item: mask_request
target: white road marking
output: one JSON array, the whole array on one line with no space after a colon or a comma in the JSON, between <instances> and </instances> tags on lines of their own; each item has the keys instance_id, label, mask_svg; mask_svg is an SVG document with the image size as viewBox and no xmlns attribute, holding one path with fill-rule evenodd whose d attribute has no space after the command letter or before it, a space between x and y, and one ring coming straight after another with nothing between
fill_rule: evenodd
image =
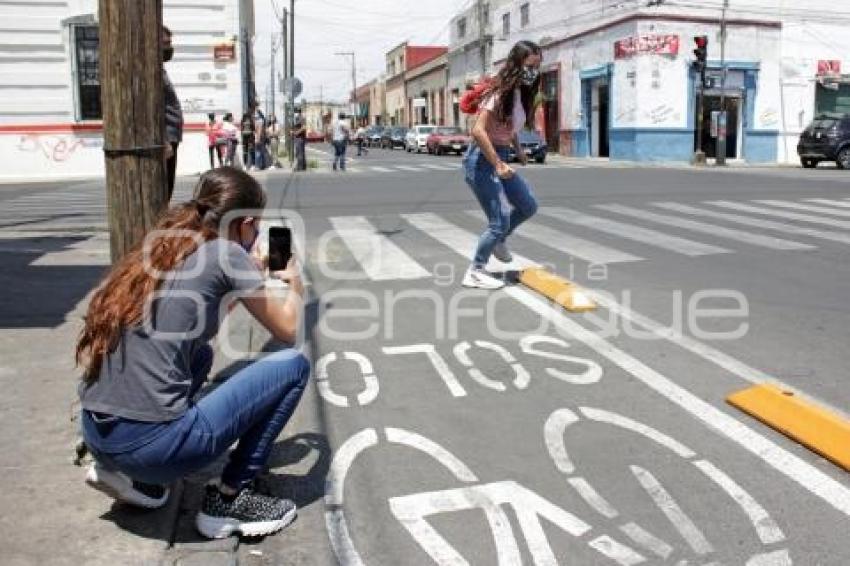
<instances>
[{"instance_id":1,"label":"white road marking","mask_svg":"<svg viewBox=\"0 0 850 566\"><path fill-rule=\"evenodd\" d=\"M657 202L652 205L665 209L682 213L722 220L745 225L769 229L789 234L800 235L847 244L850 244L850 234L838 232L808 228L736 214L726 213L703 209L671 202Z\"/></svg>"},{"instance_id":2,"label":"white road marking","mask_svg":"<svg viewBox=\"0 0 850 566\"><path fill-rule=\"evenodd\" d=\"M428 163L423 163L422 166L429 169L441 171L459 171L461 170L460 166L455 167L451 167L443 165L439 165Z\"/></svg>"},{"instance_id":3,"label":"white road marking","mask_svg":"<svg viewBox=\"0 0 850 566\"><path fill-rule=\"evenodd\" d=\"M603 535L594 539L589 542L589 546L593 547L602 554L613 560L622 566L632 566L643 563L647 560L641 555L607 535Z\"/></svg>"},{"instance_id":4,"label":"white road marking","mask_svg":"<svg viewBox=\"0 0 850 566\"><path fill-rule=\"evenodd\" d=\"M766 545L780 542L785 540L785 536L779 527L762 506L730 477L711 463L705 460L694 461L694 465L709 477L735 500L753 524L761 542Z\"/></svg>"},{"instance_id":5,"label":"white road marking","mask_svg":"<svg viewBox=\"0 0 850 566\"><path fill-rule=\"evenodd\" d=\"M547 374L557 379L573 385L590 385L598 382L603 377L603 368L593 360L555 353L539 349L535 346L545 343L559 346L565 349L569 347L568 343L558 338L544 335L530 335L522 338L519 343L521 349L524 353L547 359L563 361L583 366L587 369L583 372L576 374L553 368L544 368Z\"/></svg>"},{"instance_id":6,"label":"white road marking","mask_svg":"<svg viewBox=\"0 0 850 566\"><path fill-rule=\"evenodd\" d=\"M595 207L606 211L631 217L712 235L716 237L729 239L752 245L778 250L809 250L817 248L811 245L783 239L696 221L667 215L659 214L627 206L615 204L597 205Z\"/></svg>"},{"instance_id":7,"label":"white road marking","mask_svg":"<svg viewBox=\"0 0 850 566\"><path fill-rule=\"evenodd\" d=\"M403 429L387 427L385 430L388 441L392 443L401 444L414 448L430 456L453 474L459 480L468 483L477 482L478 478L461 460L439 444L421 435Z\"/></svg>"},{"instance_id":8,"label":"white road marking","mask_svg":"<svg viewBox=\"0 0 850 566\"><path fill-rule=\"evenodd\" d=\"M827 199L814 198L810 199L803 199L807 202L810 202L834 207L845 208L850 208L850 202L846 201Z\"/></svg>"},{"instance_id":9,"label":"white road marking","mask_svg":"<svg viewBox=\"0 0 850 566\"><path fill-rule=\"evenodd\" d=\"M529 222L522 225L516 235L526 238L563 253L565 253L598 265L606 264L641 261L643 258L590 241L552 228L544 225ZM480 219L481 211L466 211L470 215Z\"/></svg>"},{"instance_id":10,"label":"white road marking","mask_svg":"<svg viewBox=\"0 0 850 566\"><path fill-rule=\"evenodd\" d=\"M751 558L746 564L746 566L794 566L787 549L777 551L769 552Z\"/></svg>"},{"instance_id":11,"label":"white road marking","mask_svg":"<svg viewBox=\"0 0 850 566\"><path fill-rule=\"evenodd\" d=\"M386 346L382 348L383 353L387 355L400 355L418 353L422 353L426 355L453 396L460 397L468 395L451 370L447 363L437 351L433 344L421 344L419 345L414 345L391 347Z\"/></svg>"},{"instance_id":12,"label":"white road marking","mask_svg":"<svg viewBox=\"0 0 850 566\"><path fill-rule=\"evenodd\" d=\"M356 397L360 406L367 405L375 400L379 393L379 384L378 379L374 373L371 362L363 355L357 352L344 352L343 356L346 360L353 361L357 364L360 370L360 374L365 384L365 389ZM329 352L320 358L316 364L316 381L319 392L324 400L336 406L343 407L348 407L349 403L347 398L334 392L331 388L328 367L338 360L336 352Z\"/></svg>"},{"instance_id":13,"label":"white road marking","mask_svg":"<svg viewBox=\"0 0 850 566\"><path fill-rule=\"evenodd\" d=\"M384 167L376 166L370 166L369 169L376 172L386 173L390 173L394 171L395 170Z\"/></svg>"},{"instance_id":14,"label":"white road marking","mask_svg":"<svg viewBox=\"0 0 850 566\"><path fill-rule=\"evenodd\" d=\"M691 257L715 254L732 253L727 249L682 238L624 223L595 216L583 214L577 211L560 207L545 207L540 209L540 214L565 222L582 226L661 248Z\"/></svg>"},{"instance_id":15,"label":"white road marking","mask_svg":"<svg viewBox=\"0 0 850 566\"><path fill-rule=\"evenodd\" d=\"M796 210L800 210L808 212L812 212L842 217L850 217L850 210L845 210L820 206L803 204L794 202L775 200L756 200L757 203L772 206Z\"/></svg>"},{"instance_id":16,"label":"white road marking","mask_svg":"<svg viewBox=\"0 0 850 566\"><path fill-rule=\"evenodd\" d=\"M820 224L843 229L850 229L850 221L844 221L807 214L791 212L786 211L754 206L730 201L707 201L706 204L742 212L746 212L754 214L772 216L805 222Z\"/></svg>"},{"instance_id":17,"label":"white road marking","mask_svg":"<svg viewBox=\"0 0 850 566\"><path fill-rule=\"evenodd\" d=\"M656 537L635 523L631 522L621 525L620 530L630 538L634 542L640 546L665 560L671 555L674 550L671 546L662 540Z\"/></svg>"},{"instance_id":18,"label":"white road marking","mask_svg":"<svg viewBox=\"0 0 850 566\"><path fill-rule=\"evenodd\" d=\"M684 459L689 459L695 456L695 452L678 441L654 428L624 416L611 412L600 409L587 407L581 407L579 410L583 415L592 420L605 423L631 431L641 435L672 451Z\"/></svg>"},{"instance_id":19,"label":"white road marking","mask_svg":"<svg viewBox=\"0 0 850 566\"><path fill-rule=\"evenodd\" d=\"M639 466L633 465L629 467L638 481L656 505L668 519L672 525L695 552L700 555L705 555L711 553L713 548L698 527L682 509L675 500L652 474Z\"/></svg>"},{"instance_id":20,"label":"white road marking","mask_svg":"<svg viewBox=\"0 0 850 566\"><path fill-rule=\"evenodd\" d=\"M424 168L401 165L395 165L394 167L397 169L406 171L417 172L421 172L425 170Z\"/></svg>"},{"instance_id":21,"label":"white road marking","mask_svg":"<svg viewBox=\"0 0 850 566\"><path fill-rule=\"evenodd\" d=\"M376 281L421 279L431 276L430 272L421 266L387 237L378 233L375 227L363 217L333 217L329 220L342 241L346 245L369 278Z\"/></svg>"},{"instance_id":22,"label":"white road marking","mask_svg":"<svg viewBox=\"0 0 850 566\"><path fill-rule=\"evenodd\" d=\"M615 518L619 515L616 509L596 491L588 481L582 477L572 477L567 480L585 502L598 513L609 519Z\"/></svg>"}]
</instances>

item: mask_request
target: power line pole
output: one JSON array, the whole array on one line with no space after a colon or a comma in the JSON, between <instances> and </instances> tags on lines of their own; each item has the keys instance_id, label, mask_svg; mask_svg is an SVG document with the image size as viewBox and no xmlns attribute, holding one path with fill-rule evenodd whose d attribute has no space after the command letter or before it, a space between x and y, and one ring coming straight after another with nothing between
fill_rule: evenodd
<instances>
[{"instance_id":1,"label":"power line pole","mask_svg":"<svg viewBox=\"0 0 850 566\"><path fill-rule=\"evenodd\" d=\"M282 10L282 16L280 21L281 27L283 62L283 73L284 85L289 77L290 65L289 57L290 57L288 19L288 9L284 7ZM292 163L293 143L291 135L289 105L285 92L282 92L283 98L283 129L285 136L285 149Z\"/></svg>"},{"instance_id":2,"label":"power line pole","mask_svg":"<svg viewBox=\"0 0 850 566\"><path fill-rule=\"evenodd\" d=\"M276 54L274 33L270 33L270 77L269 86L270 92L269 96L270 102L270 114L276 114L275 85L275 54Z\"/></svg>"},{"instance_id":3,"label":"power line pole","mask_svg":"<svg viewBox=\"0 0 850 566\"><path fill-rule=\"evenodd\" d=\"M99 69L102 93L104 146L111 257L113 262L117 262L154 227L159 215L167 205L167 193L164 156L165 128L163 95L162 26L162 0L99 0L100 46Z\"/></svg>"},{"instance_id":4,"label":"power line pole","mask_svg":"<svg viewBox=\"0 0 850 566\"><path fill-rule=\"evenodd\" d=\"M485 39L486 27L484 19L484 0L477 0L476 5L478 28L479 51L481 67L481 77L486 76L487 66L486 44Z\"/></svg>"},{"instance_id":5,"label":"power line pole","mask_svg":"<svg viewBox=\"0 0 850 566\"><path fill-rule=\"evenodd\" d=\"M357 101L356 100L356 54L352 51L348 51L346 52L336 52L335 55L342 56L351 57L352 71L352 93L351 97L352 107L352 116L356 116Z\"/></svg>"},{"instance_id":6,"label":"power line pole","mask_svg":"<svg viewBox=\"0 0 850 566\"><path fill-rule=\"evenodd\" d=\"M729 0L724 0L721 19L721 84L720 109L718 129L716 160L716 165L721 166L726 166L727 138L727 129L728 119L726 105L726 93L725 89L727 76L726 59L727 12L729 5Z\"/></svg>"},{"instance_id":7,"label":"power line pole","mask_svg":"<svg viewBox=\"0 0 850 566\"><path fill-rule=\"evenodd\" d=\"M295 75L295 45L294 41L295 33L295 0L290 0L289 21L289 66L289 75L294 81ZM294 89L290 89L288 98L289 100L289 113L290 115L289 124L294 125L294 104L295 98L294 93ZM294 142L290 130L287 134L289 149L289 156L290 166L294 161Z\"/></svg>"}]
</instances>

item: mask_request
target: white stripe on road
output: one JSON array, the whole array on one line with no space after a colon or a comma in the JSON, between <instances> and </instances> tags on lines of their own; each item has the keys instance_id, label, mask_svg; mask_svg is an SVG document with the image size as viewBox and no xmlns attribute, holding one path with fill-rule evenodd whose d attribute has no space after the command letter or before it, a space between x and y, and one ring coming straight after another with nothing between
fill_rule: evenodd
<instances>
[{"instance_id":1,"label":"white stripe on road","mask_svg":"<svg viewBox=\"0 0 850 566\"><path fill-rule=\"evenodd\" d=\"M774 200L757 200L756 203L772 206L797 210L801 210L807 212L813 212L823 214L827 214L842 217L850 217L850 210L843 210L813 205L809 205L793 202Z\"/></svg>"},{"instance_id":2,"label":"white stripe on road","mask_svg":"<svg viewBox=\"0 0 850 566\"><path fill-rule=\"evenodd\" d=\"M630 469L649 496L696 554L705 555L714 551L712 546L689 516L685 513L670 494L650 472L633 464Z\"/></svg>"},{"instance_id":3,"label":"white stripe on road","mask_svg":"<svg viewBox=\"0 0 850 566\"><path fill-rule=\"evenodd\" d=\"M540 209L540 214L565 222L582 226L661 248L692 257L712 254L731 253L727 249L674 236L629 224L590 215L586 215L574 210L560 207L546 207Z\"/></svg>"},{"instance_id":4,"label":"white stripe on road","mask_svg":"<svg viewBox=\"0 0 850 566\"><path fill-rule=\"evenodd\" d=\"M443 165L439 165L427 163L423 163L422 166L432 170L447 171L460 171L460 166L454 167L448 167Z\"/></svg>"},{"instance_id":5,"label":"white stripe on road","mask_svg":"<svg viewBox=\"0 0 850 566\"><path fill-rule=\"evenodd\" d=\"M598 513L609 519L617 518L618 513L609 502L600 495L584 477L572 477L567 480L585 502Z\"/></svg>"},{"instance_id":6,"label":"white stripe on road","mask_svg":"<svg viewBox=\"0 0 850 566\"><path fill-rule=\"evenodd\" d=\"M369 169L376 172L387 173L393 172L393 170L385 167L374 166L370 166Z\"/></svg>"},{"instance_id":7,"label":"white stripe on road","mask_svg":"<svg viewBox=\"0 0 850 566\"><path fill-rule=\"evenodd\" d=\"M598 265L616 263L640 261L644 258L621 251L542 225L534 223L524 223L517 235L529 239L556 250ZM480 219L481 211L466 211L470 215Z\"/></svg>"},{"instance_id":8,"label":"white stripe on road","mask_svg":"<svg viewBox=\"0 0 850 566\"><path fill-rule=\"evenodd\" d=\"M813 198L811 199L804 199L805 201L810 202L816 203L824 205L837 207L844 208L850 208L850 202L846 201L826 199Z\"/></svg>"},{"instance_id":9,"label":"white stripe on road","mask_svg":"<svg viewBox=\"0 0 850 566\"><path fill-rule=\"evenodd\" d=\"M379 234L374 226L363 217L334 217L330 219L335 230L369 278L375 281L402 280L416 279L430 277L430 273L409 256L385 235Z\"/></svg>"},{"instance_id":10,"label":"white stripe on road","mask_svg":"<svg viewBox=\"0 0 850 566\"><path fill-rule=\"evenodd\" d=\"M633 522L629 522L621 526L620 530L629 537L632 541L665 560L671 555L674 550L670 545L645 530Z\"/></svg>"},{"instance_id":11,"label":"white stripe on road","mask_svg":"<svg viewBox=\"0 0 850 566\"><path fill-rule=\"evenodd\" d=\"M708 234L749 244L777 250L809 250L817 248L811 245L783 239L710 224L667 215L659 214L635 208L616 204L598 205L594 207L610 212L640 219Z\"/></svg>"},{"instance_id":12,"label":"white stripe on road","mask_svg":"<svg viewBox=\"0 0 850 566\"><path fill-rule=\"evenodd\" d=\"M547 302L519 288L507 287L503 292L558 328L606 358L663 397L690 414L712 431L736 444L780 473L789 478L842 513L850 517L850 489L815 467L659 373L565 315L560 307L556 308ZM646 317L623 307L595 292L594 299L602 306L643 326L654 333L747 380L771 381L768 376L729 356L691 338L677 334ZM474 236L470 233L443 222L437 217L438 223L422 222L425 233L435 238L463 257L469 257L470 247L474 245ZM440 227L444 231L438 236L429 229ZM409 222L413 223L418 215L407 215Z\"/></svg>"},{"instance_id":13,"label":"white stripe on road","mask_svg":"<svg viewBox=\"0 0 850 566\"><path fill-rule=\"evenodd\" d=\"M421 172L426 170L420 167L416 167L401 165L395 165L395 168L401 170L415 172Z\"/></svg>"},{"instance_id":14,"label":"white stripe on road","mask_svg":"<svg viewBox=\"0 0 850 566\"><path fill-rule=\"evenodd\" d=\"M657 202L652 205L665 209L682 213L718 219L750 226L770 229L789 234L800 235L843 243L850 244L850 234L800 227L775 221L760 219L742 215L712 211L672 202Z\"/></svg>"},{"instance_id":15,"label":"white stripe on road","mask_svg":"<svg viewBox=\"0 0 850 566\"><path fill-rule=\"evenodd\" d=\"M433 213L419 213L415 214L401 214L403 218L412 225L469 260L473 257L478 240L478 236L460 228L446 221ZM519 270L529 267L538 266L539 262L535 262L518 254L513 253L513 261L509 264L500 264L500 268L504 271L511 270Z\"/></svg>"},{"instance_id":16,"label":"white stripe on road","mask_svg":"<svg viewBox=\"0 0 850 566\"><path fill-rule=\"evenodd\" d=\"M813 215L777 210L728 201L707 201L706 204L737 211L755 214L771 216L812 223L819 224L845 229L850 229L850 221L842 221Z\"/></svg>"}]
</instances>

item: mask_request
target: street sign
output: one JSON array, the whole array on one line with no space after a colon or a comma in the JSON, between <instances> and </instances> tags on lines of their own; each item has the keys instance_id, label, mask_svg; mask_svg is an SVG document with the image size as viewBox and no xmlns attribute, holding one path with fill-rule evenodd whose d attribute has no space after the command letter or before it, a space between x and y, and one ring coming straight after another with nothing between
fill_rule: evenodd
<instances>
[{"instance_id":1,"label":"street sign","mask_svg":"<svg viewBox=\"0 0 850 566\"><path fill-rule=\"evenodd\" d=\"M288 97L295 98L301 95L303 88L302 82L296 77L291 77L281 81L280 86L280 90Z\"/></svg>"}]
</instances>

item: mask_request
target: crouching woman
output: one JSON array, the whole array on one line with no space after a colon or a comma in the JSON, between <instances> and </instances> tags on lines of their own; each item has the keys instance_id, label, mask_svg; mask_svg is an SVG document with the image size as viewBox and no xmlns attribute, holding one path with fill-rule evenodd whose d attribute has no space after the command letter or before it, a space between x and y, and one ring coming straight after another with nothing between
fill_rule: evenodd
<instances>
[{"instance_id":1,"label":"crouching woman","mask_svg":"<svg viewBox=\"0 0 850 566\"><path fill-rule=\"evenodd\" d=\"M256 493L251 488L252 480L264 469L274 442L296 408L309 377L309 362L294 349L279 350L243 369L196 403L194 397L211 370L213 354L208 342L217 334L221 317L234 296L279 341L292 344L299 324L303 287L293 262L286 271L271 274L289 283L290 293L283 299L264 290L264 277L250 254L258 236L259 218L243 215L240 211L262 211L266 193L250 175L229 166L204 173L190 202L172 207L164 216L146 249L140 244L116 264L92 298L76 350L77 362L85 370L80 388L83 436L95 460L87 473L86 483L121 501L148 508L160 507L168 500L168 484L215 461L237 440L219 480L208 485L195 526L207 538L225 537L236 531L248 536L270 534L291 523L296 511L293 502Z\"/></svg>"}]
</instances>

